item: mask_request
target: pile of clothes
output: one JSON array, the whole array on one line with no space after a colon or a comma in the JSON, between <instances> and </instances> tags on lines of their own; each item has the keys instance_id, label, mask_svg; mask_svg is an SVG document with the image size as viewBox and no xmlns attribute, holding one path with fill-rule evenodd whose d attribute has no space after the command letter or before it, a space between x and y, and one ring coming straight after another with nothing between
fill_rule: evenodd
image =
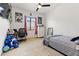
<instances>
[{"instance_id":1,"label":"pile of clothes","mask_svg":"<svg viewBox=\"0 0 79 59\"><path fill-rule=\"evenodd\" d=\"M4 45L2 51L3 49L3 53L4 52L8 51L14 48L18 48L19 46L19 42L18 42L16 37L13 35L8 35L6 39L5 40Z\"/></svg>"}]
</instances>

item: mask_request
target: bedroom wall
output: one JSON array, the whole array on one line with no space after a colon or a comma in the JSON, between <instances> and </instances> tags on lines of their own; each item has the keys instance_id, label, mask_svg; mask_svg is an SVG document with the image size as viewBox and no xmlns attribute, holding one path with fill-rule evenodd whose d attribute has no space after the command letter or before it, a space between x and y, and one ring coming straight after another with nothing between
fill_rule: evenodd
<instances>
[{"instance_id":1,"label":"bedroom wall","mask_svg":"<svg viewBox=\"0 0 79 59\"><path fill-rule=\"evenodd\" d=\"M46 27L48 28L49 27L53 27L54 31L54 34L59 34L69 36L79 36L79 4L75 3L71 4L70 2L70 4L66 3L64 4L60 4L60 5L56 7L51 9L51 10L46 16Z\"/></svg>"},{"instance_id":2,"label":"bedroom wall","mask_svg":"<svg viewBox=\"0 0 79 59\"><path fill-rule=\"evenodd\" d=\"M19 8L13 6L12 9L12 19L11 28L16 28L16 29L24 27L24 15L29 16L30 12L30 11ZM15 22L15 12L18 12L23 13L23 22L21 23ZM35 17L39 17L37 16L43 17L44 20L44 16L41 14L36 13L32 13L32 15ZM43 25L45 23L43 19Z\"/></svg>"},{"instance_id":3,"label":"bedroom wall","mask_svg":"<svg viewBox=\"0 0 79 59\"><path fill-rule=\"evenodd\" d=\"M24 15L29 16L30 12L30 11L16 7L12 6L12 18L11 29L17 29L18 30L20 28L24 28ZM15 22L15 12L18 12L23 13L23 22L21 23ZM43 24L45 24L44 20L44 16L41 14L36 13L32 13L33 17L39 17L37 16L43 17ZM36 30L32 31L28 31L28 36L30 37L34 35L33 33L36 33L34 31Z\"/></svg>"}]
</instances>

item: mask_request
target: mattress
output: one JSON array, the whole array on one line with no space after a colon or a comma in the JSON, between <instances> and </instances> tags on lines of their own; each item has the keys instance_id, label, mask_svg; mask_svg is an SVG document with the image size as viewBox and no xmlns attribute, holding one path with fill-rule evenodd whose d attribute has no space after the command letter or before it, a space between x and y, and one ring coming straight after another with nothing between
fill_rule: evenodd
<instances>
[{"instance_id":1,"label":"mattress","mask_svg":"<svg viewBox=\"0 0 79 59\"><path fill-rule=\"evenodd\" d=\"M56 37L50 37L50 41L49 39L50 43L52 41L58 43L60 43L66 46L73 48L75 47L75 43L70 40L74 37L62 36L58 36Z\"/></svg>"},{"instance_id":2,"label":"mattress","mask_svg":"<svg viewBox=\"0 0 79 59\"><path fill-rule=\"evenodd\" d=\"M76 44L70 40L74 37L62 36L52 36L46 39L48 40L46 41L50 42L47 44L59 51L65 54L70 56L79 55L77 50L76 49Z\"/></svg>"}]
</instances>

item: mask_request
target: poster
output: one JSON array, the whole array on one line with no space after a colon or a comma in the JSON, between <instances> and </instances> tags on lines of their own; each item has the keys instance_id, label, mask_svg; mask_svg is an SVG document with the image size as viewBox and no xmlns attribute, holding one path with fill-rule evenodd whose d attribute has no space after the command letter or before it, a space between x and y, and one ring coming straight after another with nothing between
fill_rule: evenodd
<instances>
[{"instance_id":1,"label":"poster","mask_svg":"<svg viewBox=\"0 0 79 59\"><path fill-rule=\"evenodd\" d=\"M22 22L23 20L23 14L18 12L15 12L15 22Z\"/></svg>"}]
</instances>

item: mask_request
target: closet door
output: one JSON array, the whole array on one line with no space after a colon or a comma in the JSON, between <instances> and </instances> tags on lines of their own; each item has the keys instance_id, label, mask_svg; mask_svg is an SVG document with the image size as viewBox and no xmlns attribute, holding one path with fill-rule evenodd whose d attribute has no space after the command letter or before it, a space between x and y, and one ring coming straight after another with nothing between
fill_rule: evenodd
<instances>
[{"instance_id":1,"label":"closet door","mask_svg":"<svg viewBox=\"0 0 79 59\"><path fill-rule=\"evenodd\" d=\"M42 17L38 17L38 37L44 37L44 27Z\"/></svg>"}]
</instances>

